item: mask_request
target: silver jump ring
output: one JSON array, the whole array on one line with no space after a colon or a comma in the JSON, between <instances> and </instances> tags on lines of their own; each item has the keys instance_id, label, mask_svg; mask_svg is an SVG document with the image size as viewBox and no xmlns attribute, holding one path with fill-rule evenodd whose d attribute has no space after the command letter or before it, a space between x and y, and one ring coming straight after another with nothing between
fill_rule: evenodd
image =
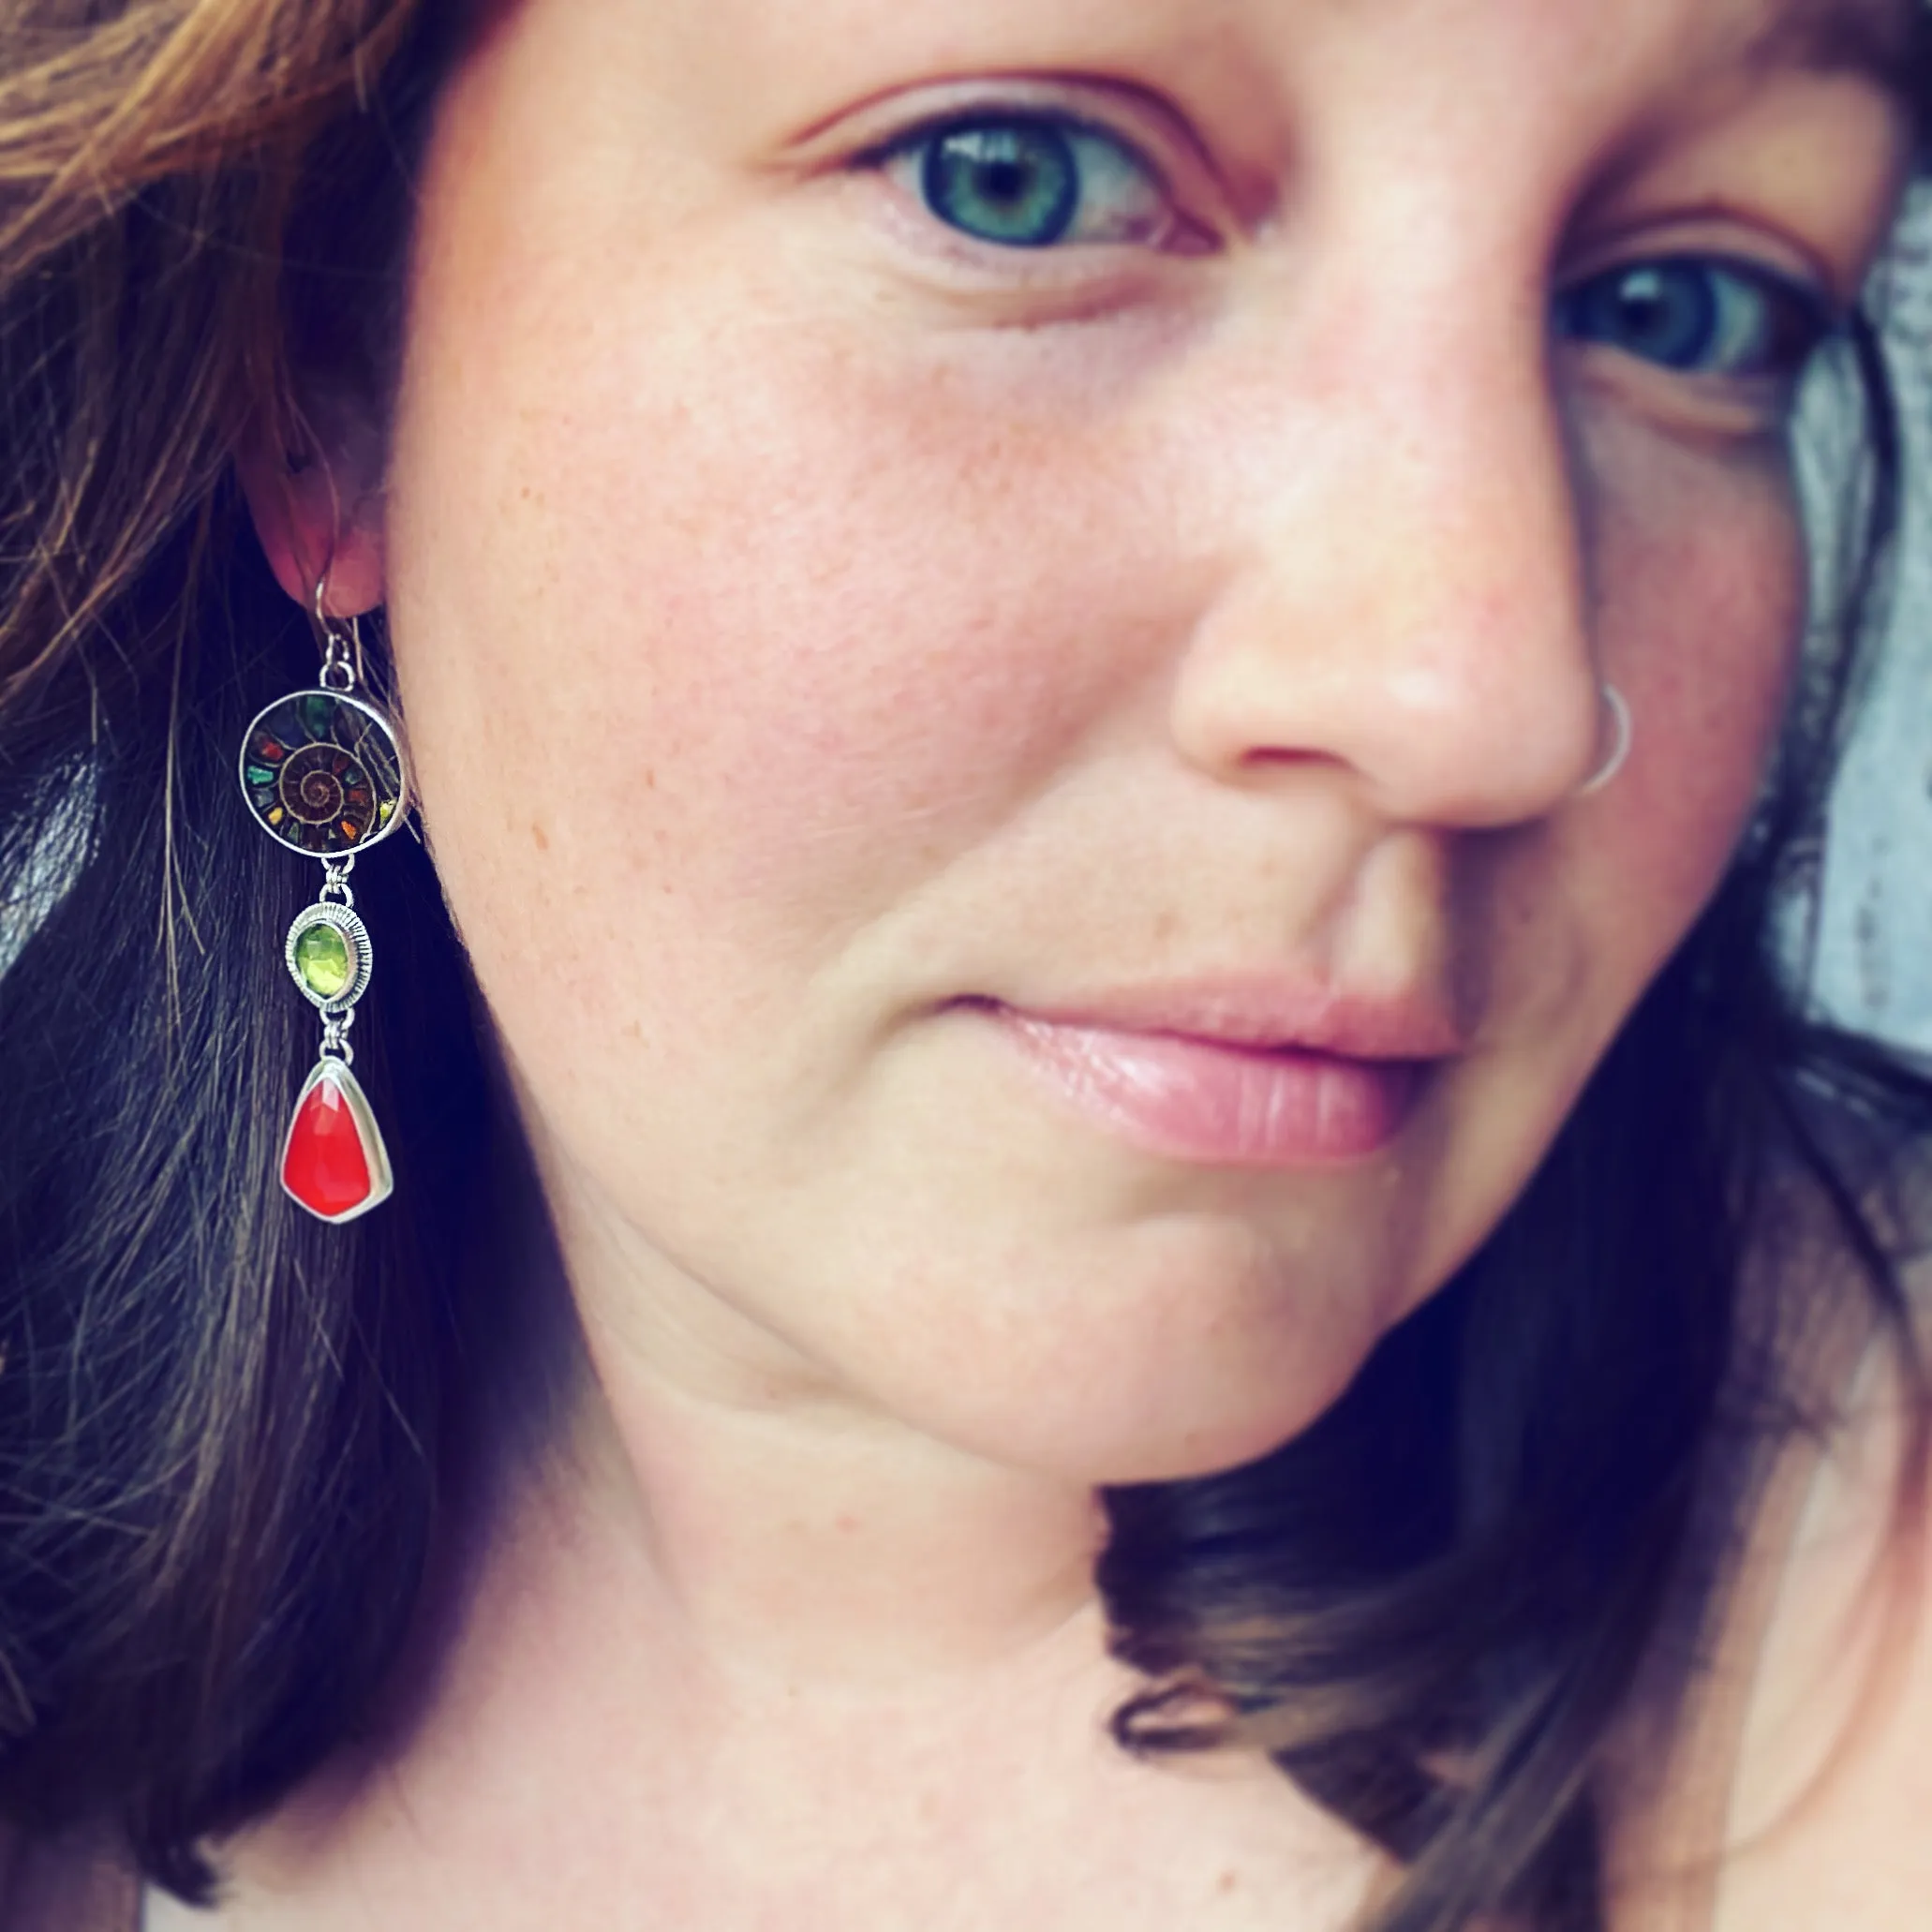
<instances>
[{"instance_id":1,"label":"silver jump ring","mask_svg":"<svg viewBox=\"0 0 1932 1932\"><path fill-rule=\"evenodd\" d=\"M346 1035L355 1021L354 1006L325 1008L323 1034L319 1051L321 1058L335 1060L345 1066L352 1065L355 1050Z\"/></svg>"},{"instance_id":2,"label":"silver jump ring","mask_svg":"<svg viewBox=\"0 0 1932 1932\"><path fill-rule=\"evenodd\" d=\"M327 573L317 581L313 598L313 614L323 641L323 661L318 683L321 688L337 693L352 693L362 680L363 669L360 633L355 618L349 619L349 636L326 613L324 606Z\"/></svg>"},{"instance_id":3,"label":"silver jump ring","mask_svg":"<svg viewBox=\"0 0 1932 1932\"><path fill-rule=\"evenodd\" d=\"M1627 702L1614 686L1605 681L1601 686L1603 702L1612 721L1612 741L1610 750L1596 770L1578 789L1577 796L1588 796L1603 790L1616 778L1628 758L1633 737L1633 721Z\"/></svg>"}]
</instances>

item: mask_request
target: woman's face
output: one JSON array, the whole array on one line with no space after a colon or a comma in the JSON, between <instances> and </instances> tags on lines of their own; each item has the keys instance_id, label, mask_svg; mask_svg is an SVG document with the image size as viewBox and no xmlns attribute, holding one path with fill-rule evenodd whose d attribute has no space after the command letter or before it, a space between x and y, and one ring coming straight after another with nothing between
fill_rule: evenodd
<instances>
[{"instance_id":1,"label":"woman's face","mask_svg":"<svg viewBox=\"0 0 1932 1932\"><path fill-rule=\"evenodd\" d=\"M1166 1477L1244 1460L1302 1427L1497 1223L1624 1016L1713 888L1750 806L1802 626L1802 559L1780 435L1794 369L1823 314L1851 298L1890 211L1906 136L1871 58L1885 18L1738 0L511 0L448 85L425 171L384 527L392 629L428 838L511 1062L595 1343L731 1399L853 1404L1000 1459L1098 1481ZM1608 745L1602 678L1627 697L1635 738L1612 784L1578 795Z\"/></svg>"}]
</instances>

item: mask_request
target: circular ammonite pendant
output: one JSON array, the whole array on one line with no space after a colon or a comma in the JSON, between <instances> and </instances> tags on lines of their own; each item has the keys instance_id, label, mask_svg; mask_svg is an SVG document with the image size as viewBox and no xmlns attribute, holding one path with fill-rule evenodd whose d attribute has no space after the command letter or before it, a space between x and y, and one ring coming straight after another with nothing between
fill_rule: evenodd
<instances>
[{"instance_id":1,"label":"circular ammonite pendant","mask_svg":"<svg viewBox=\"0 0 1932 1932\"><path fill-rule=\"evenodd\" d=\"M296 851L326 860L354 855L390 834L402 823L408 801L406 767L394 729L378 706L349 693L316 688L286 696L261 712L248 727L240 760L241 783L252 814L271 835Z\"/></svg>"}]
</instances>

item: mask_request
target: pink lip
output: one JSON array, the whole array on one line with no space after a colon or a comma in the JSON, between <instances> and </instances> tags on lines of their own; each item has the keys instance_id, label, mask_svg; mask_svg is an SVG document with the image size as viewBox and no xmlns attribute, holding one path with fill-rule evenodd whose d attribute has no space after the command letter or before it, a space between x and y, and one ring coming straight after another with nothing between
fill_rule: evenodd
<instances>
[{"instance_id":1,"label":"pink lip","mask_svg":"<svg viewBox=\"0 0 1932 1932\"><path fill-rule=\"evenodd\" d=\"M1286 1168L1359 1161L1386 1148L1402 1130L1419 1094L1427 1063L1459 1048L1458 1031L1439 1012L1419 1003L1349 1000L1258 982L1232 981L1112 994L1079 1012L1026 1011L996 1004L987 1007L1032 1066L1073 1109L1129 1142L1167 1157L1213 1166Z\"/></svg>"}]
</instances>

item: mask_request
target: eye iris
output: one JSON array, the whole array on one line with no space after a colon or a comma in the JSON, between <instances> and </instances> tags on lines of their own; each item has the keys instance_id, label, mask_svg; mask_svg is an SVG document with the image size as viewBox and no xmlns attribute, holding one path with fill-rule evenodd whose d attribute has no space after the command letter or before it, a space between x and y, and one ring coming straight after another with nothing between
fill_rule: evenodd
<instances>
[{"instance_id":1,"label":"eye iris","mask_svg":"<svg viewBox=\"0 0 1932 1932\"><path fill-rule=\"evenodd\" d=\"M1711 276L1684 267L1648 265L1609 276L1577 292L1579 333L1590 338L1612 343L1635 355L1672 368L1692 369L1707 359L1719 335L1722 315Z\"/></svg>"},{"instance_id":2,"label":"eye iris","mask_svg":"<svg viewBox=\"0 0 1932 1932\"><path fill-rule=\"evenodd\" d=\"M923 189L928 204L940 218L976 237L1014 246L1046 246L1063 238L1071 226L1080 200L1079 171L1069 141L1055 129L1042 125L1013 123L956 128L932 141L925 161Z\"/></svg>"}]
</instances>

